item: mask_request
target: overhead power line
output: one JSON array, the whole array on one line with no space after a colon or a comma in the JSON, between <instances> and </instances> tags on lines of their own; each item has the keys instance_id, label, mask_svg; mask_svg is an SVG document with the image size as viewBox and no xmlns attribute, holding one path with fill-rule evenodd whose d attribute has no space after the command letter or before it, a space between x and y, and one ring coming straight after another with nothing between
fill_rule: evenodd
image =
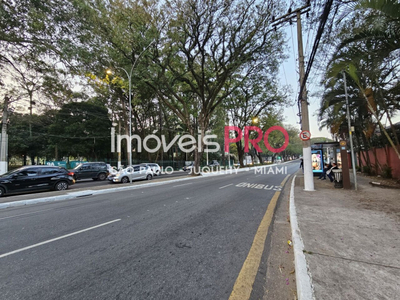
<instances>
[{"instance_id":1,"label":"overhead power line","mask_svg":"<svg viewBox=\"0 0 400 300\"><path fill-rule=\"evenodd\" d=\"M303 93L304 88L309 75L310 74L312 65L322 36L331 8L333 1L334 0L328 0L325 4L324 10L321 16L321 17L318 29L310 57L303 80L301 83L300 90L298 98L298 101L301 101Z\"/></svg>"}]
</instances>

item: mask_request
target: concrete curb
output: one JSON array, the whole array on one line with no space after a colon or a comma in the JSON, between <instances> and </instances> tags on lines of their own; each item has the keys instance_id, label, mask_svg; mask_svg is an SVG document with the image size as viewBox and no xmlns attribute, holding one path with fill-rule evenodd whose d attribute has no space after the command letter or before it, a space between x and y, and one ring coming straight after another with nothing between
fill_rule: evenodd
<instances>
[{"instance_id":1,"label":"concrete curb","mask_svg":"<svg viewBox=\"0 0 400 300\"><path fill-rule=\"evenodd\" d=\"M315 300L313 293L311 274L309 273L305 256L303 252L304 246L297 220L297 215L294 200L294 190L296 174L292 181L290 193L290 221L292 234L292 238L294 251L294 258L296 279L297 293L297 298L300 300Z\"/></svg>"}]
</instances>

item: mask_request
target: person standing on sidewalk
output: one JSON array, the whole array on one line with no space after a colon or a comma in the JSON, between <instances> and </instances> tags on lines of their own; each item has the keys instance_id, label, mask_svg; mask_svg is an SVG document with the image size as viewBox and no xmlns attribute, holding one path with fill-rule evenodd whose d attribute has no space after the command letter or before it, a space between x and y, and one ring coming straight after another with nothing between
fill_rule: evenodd
<instances>
[{"instance_id":1,"label":"person standing on sidewalk","mask_svg":"<svg viewBox=\"0 0 400 300\"><path fill-rule=\"evenodd\" d=\"M300 167L298 168L301 168L304 174L304 169L303 160L301 157L300 162Z\"/></svg>"}]
</instances>

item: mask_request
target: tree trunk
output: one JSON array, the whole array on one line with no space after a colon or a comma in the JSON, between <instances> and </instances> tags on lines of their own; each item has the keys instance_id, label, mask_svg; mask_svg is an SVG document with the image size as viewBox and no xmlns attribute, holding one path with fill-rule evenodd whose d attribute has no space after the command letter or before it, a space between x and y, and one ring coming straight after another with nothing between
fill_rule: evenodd
<instances>
[{"instance_id":1,"label":"tree trunk","mask_svg":"<svg viewBox=\"0 0 400 300\"><path fill-rule=\"evenodd\" d=\"M261 153L262 152L257 152L257 156L259 159L261 166L263 163Z\"/></svg>"},{"instance_id":2,"label":"tree trunk","mask_svg":"<svg viewBox=\"0 0 400 300\"><path fill-rule=\"evenodd\" d=\"M244 167L243 161L244 157L244 150L242 146L242 141L237 141L239 142L236 142L238 154L238 156L240 167Z\"/></svg>"}]
</instances>

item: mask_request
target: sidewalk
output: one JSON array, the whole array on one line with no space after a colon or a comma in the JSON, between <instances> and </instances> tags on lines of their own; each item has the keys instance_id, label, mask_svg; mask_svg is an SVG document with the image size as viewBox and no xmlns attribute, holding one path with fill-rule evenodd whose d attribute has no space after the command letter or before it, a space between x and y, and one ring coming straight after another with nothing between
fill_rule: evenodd
<instances>
[{"instance_id":1,"label":"sidewalk","mask_svg":"<svg viewBox=\"0 0 400 300\"><path fill-rule=\"evenodd\" d=\"M315 192L303 192L303 175L300 171L295 178L294 199L297 220L304 246L303 252L305 257L315 299L349 299L353 300L400 299L400 189L387 189L371 186L367 177L358 176L358 191L351 190L335 189L329 180L322 181L314 177ZM300 274L296 267L296 277ZM300 300L306 299L299 295Z\"/></svg>"}]
</instances>

